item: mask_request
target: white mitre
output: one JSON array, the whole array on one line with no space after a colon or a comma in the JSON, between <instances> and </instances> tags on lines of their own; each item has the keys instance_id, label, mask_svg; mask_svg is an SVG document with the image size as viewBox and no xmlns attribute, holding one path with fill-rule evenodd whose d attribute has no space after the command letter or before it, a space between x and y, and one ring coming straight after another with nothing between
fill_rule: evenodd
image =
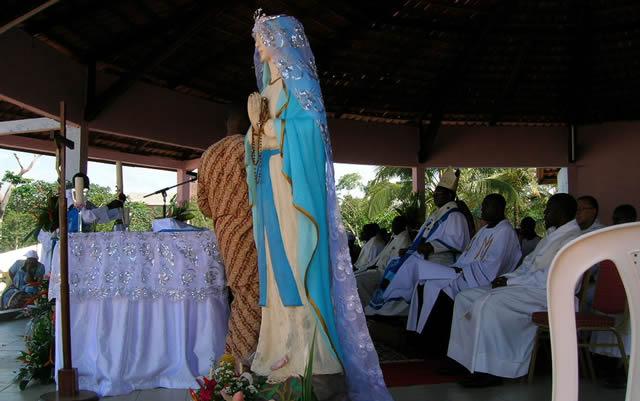
<instances>
[{"instance_id":1,"label":"white mitre","mask_svg":"<svg viewBox=\"0 0 640 401\"><path fill-rule=\"evenodd\" d=\"M438 185L439 186L449 189L455 192L457 191L459 177L459 170L454 171L451 167L448 167L441 175Z\"/></svg>"}]
</instances>

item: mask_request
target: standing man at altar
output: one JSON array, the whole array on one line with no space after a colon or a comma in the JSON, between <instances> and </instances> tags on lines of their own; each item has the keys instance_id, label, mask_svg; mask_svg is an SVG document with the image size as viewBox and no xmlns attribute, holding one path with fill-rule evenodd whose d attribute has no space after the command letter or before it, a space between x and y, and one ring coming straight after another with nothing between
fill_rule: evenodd
<instances>
[{"instance_id":1,"label":"standing man at altar","mask_svg":"<svg viewBox=\"0 0 640 401\"><path fill-rule=\"evenodd\" d=\"M225 352L230 353L239 361L246 362L248 357L256 350L261 320L261 313L259 305L259 288L257 254L253 238L253 228L251 208L249 202L245 167L244 132L249 123L243 113L231 109L227 117L227 136L209 147L202 157L198 175L197 200L199 208L204 215L212 218L225 268L227 283L233 296Z\"/></svg>"}]
</instances>

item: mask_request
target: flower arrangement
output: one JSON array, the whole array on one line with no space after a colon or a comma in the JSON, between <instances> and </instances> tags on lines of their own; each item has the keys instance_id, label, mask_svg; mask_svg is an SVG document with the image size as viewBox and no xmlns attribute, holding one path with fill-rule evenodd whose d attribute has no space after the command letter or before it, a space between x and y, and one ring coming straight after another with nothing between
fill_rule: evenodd
<instances>
[{"instance_id":1,"label":"flower arrangement","mask_svg":"<svg viewBox=\"0 0 640 401\"><path fill-rule=\"evenodd\" d=\"M26 351L22 351L17 359L24 364L19 370L15 378L22 391L32 380L36 380L43 384L53 383L54 373L55 332L54 328L55 316L55 300L50 301L48 297L49 277L45 277L39 282L31 284L37 288L36 295L26 300L26 304L23 310L23 315L31 317L25 336Z\"/></svg>"},{"instance_id":2,"label":"flower arrangement","mask_svg":"<svg viewBox=\"0 0 640 401\"><path fill-rule=\"evenodd\" d=\"M25 239L32 237L37 240L38 233L42 230L48 232L53 232L59 227L59 208L58 203L59 195L49 195L46 199L46 203L43 205L35 205L35 208L28 212L37 218L36 227L26 235Z\"/></svg>"},{"instance_id":3,"label":"flower arrangement","mask_svg":"<svg viewBox=\"0 0 640 401\"><path fill-rule=\"evenodd\" d=\"M256 401L260 400L258 393L265 381L256 379L254 383L254 378L251 374L247 372L240 374L236 373L235 368L235 358L229 354L225 354L220 359L216 368L212 368L209 378L203 377L201 379L196 379L200 388L196 391L190 390L193 401Z\"/></svg>"},{"instance_id":4,"label":"flower arrangement","mask_svg":"<svg viewBox=\"0 0 640 401\"><path fill-rule=\"evenodd\" d=\"M235 370L235 358L229 354L223 355L218 363L218 367L214 369L215 364L214 360L209 377L203 377L202 380L196 379L200 387L197 391L189 390L193 401L272 401L276 400L281 401L318 401L312 386L313 366L313 351L309 355L303 377L293 377L281 383L267 384L266 377L254 377L248 371L238 375ZM310 350L315 350L316 338L316 333L314 332Z\"/></svg>"}]
</instances>

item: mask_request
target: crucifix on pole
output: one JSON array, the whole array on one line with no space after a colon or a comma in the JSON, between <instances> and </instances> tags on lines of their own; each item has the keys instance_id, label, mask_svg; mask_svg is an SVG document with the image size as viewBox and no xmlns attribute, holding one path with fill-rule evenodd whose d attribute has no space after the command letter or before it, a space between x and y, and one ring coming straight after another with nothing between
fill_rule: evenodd
<instances>
[{"instance_id":1,"label":"crucifix on pole","mask_svg":"<svg viewBox=\"0 0 640 401\"><path fill-rule=\"evenodd\" d=\"M56 145L56 167L59 183L59 223L60 237L59 241L60 251L60 298L57 303L59 309L62 335L63 353L63 367L58 370L58 391L46 393L39 398L43 401L98 401L99 399L96 393L78 389L78 370L72 367L70 320L70 309L68 276L67 217L66 186L65 176L66 148L74 149L74 143L66 138L66 107L64 102L60 102L60 133L55 132L51 135Z\"/></svg>"}]
</instances>

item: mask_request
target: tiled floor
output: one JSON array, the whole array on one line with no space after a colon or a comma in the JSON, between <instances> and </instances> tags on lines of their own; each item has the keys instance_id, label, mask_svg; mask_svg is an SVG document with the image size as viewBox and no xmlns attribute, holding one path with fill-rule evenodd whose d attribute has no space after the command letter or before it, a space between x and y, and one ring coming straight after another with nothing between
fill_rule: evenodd
<instances>
[{"instance_id":1,"label":"tiled floor","mask_svg":"<svg viewBox=\"0 0 640 401\"><path fill-rule=\"evenodd\" d=\"M537 377L534 385L529 385L518 381L508 382L501 386L482 389L465 389L454 383L391 388L391 393L396 401L527 401L542 401L551 399L551 379L547 377ZM14 359L23 348L23 341L21 337L27 320L16 321L0 322L0 401L36 401L42 393L54 391L54 386L31 385L24 391L20 391L16 384L11 383L15 372L19 367L19 363ZM116 397L104 397L110 401L189 401L190 397L186 390L165 389L155 389L143 391L137 391L130 394ZM624 400L625 396L625 390L610 390L597 383L585 381L581 383L580 394L580 400L585 401L605 400L609 401Z\"/></svg>"}]
</instances>

